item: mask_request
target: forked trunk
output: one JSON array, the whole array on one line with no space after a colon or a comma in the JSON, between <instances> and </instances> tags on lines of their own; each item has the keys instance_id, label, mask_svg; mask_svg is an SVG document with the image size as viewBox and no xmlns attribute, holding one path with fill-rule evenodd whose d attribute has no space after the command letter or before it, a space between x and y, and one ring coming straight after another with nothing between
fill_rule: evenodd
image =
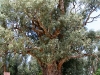
<instances>
[{"instance_id":1,"label":"forked trunk","mask_svg":"<svg viewBox=\"0 0 100 75\"><path fill-rule=\"evenodd\" d=\"M42 65L42 71L43 69L42 73L43 71L43 75L62 75L61 68L58 64L57 66L57 63L53 62L55 63L47 64Z\"/></svg>"}]
</instances>

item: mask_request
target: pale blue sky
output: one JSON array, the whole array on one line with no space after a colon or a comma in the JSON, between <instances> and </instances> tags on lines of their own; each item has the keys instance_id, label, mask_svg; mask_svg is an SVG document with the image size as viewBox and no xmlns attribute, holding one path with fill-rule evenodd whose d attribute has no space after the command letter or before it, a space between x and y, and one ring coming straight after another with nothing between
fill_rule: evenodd
<instances>
[{"instance_id":1,"label":"pale blue sky","mask_svg":"<svg viewBox=\"0 0 100 75\"><path fill-rule=\"evenodd\" d=\"M96 18L95 21L91 23L88 23L86 27L90 30L91 30L91 29L96 31L99 30L100 30L100 16L97 20ZM91 16L91 17L96 16L99 14L100 14L100 10L96 12L94 12Z\"/></svg>"}]
</instances>

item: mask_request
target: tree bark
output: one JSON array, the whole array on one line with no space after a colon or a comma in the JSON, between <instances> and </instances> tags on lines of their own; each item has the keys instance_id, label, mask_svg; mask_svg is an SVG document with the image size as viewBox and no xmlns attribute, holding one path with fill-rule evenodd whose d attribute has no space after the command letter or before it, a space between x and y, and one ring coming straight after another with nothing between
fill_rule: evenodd
<instances>
[{"instance_id":1,"label":"tree bark","mask_svg":"<svg viewBox=\"0 0 100 75\"><path fill-rule=\"evenodd\" d=\"M6 65L6 64L3 65L4 71L5 72L7 72Z\"/></svg>"},{"instance_id":2,"label":"tree bark","mask_svg":"<svg viewBox=\"0 0 100 75\"><path fill-rule=\"evenodd\" d=\"M41 66L42 68L43 75L62 75L61 68L62 67L58 67L60 66L55 62L48 64L44 64Z\"/></svg>"},{"instance_id":3,"label":"tree bark","mask_svg":"<svg viewBox=\"0 0 100 75\"><path fill-rule=\"evenodd\" d=\"M62 14L65 14L64 2L64 0L59 0L59 5L58 6Z\"/></svg>"}]
</instances>

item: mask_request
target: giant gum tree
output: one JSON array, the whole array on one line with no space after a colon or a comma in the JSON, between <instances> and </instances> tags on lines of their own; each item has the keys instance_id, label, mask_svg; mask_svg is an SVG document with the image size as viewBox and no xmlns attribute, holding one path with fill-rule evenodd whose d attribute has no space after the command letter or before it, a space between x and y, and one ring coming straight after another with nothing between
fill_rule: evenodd
<instances>
[{"instance_id":1,"label":"giant gum tree","mask_svg":"<svg viewBox=\"0 0 100 75\"><path fill-rule=\"evenodd\" d=\"M61 68L64 62L69 60L70 59L74 58L78 58L86 56L96 56L93 52L94 45L96 41L95 39L92 39L96 37L95 36L91 37L90 35L90 38L87 34L85 26L89 23L93 21L94 21L94 19L99 17L99 15L95 16L96 17L91 17L91 15L93 12L98 10L100 5L100 1L98 0L0 0L1 1L2 1L0 5L0 23L3 27L11 29L13 31L14 29L14 36L10 35L8 35L4 30L2 34L0 31L0 38L2 43L0 48L2 48L0 50L6 54L6 53L11 52L19 53L25 55L25 54L29 54L36 58L42 69L43 75L62 75ZM27 31L29 31L34 31L35 35L37 34L37 36L31 39L32 38L26 36L33 36L31 35L33 34ZM24 34L27 32L27 35ZM11 34L9 31L8 32Z\"/></svg>"}]
</instances>

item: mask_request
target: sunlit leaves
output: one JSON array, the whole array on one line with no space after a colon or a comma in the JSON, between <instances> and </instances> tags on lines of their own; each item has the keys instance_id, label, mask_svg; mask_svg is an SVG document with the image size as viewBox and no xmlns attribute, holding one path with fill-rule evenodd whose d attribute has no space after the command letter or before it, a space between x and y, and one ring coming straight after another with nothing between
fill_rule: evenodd
<instances>
[{"instance_id":1,"label":"sunlit leaves","mask_svg":"<svg viewBox=\"0 0 100 75\"><path fill-rule=\"evenodd\" d=\"M96 37L96 33L95 32L91 30L92 31L89 31L88 35L87 33L88 38L91 38L89 39L94 40Z\"/></svg>"},{"instance_id":2,"label":"sunlit leaves","mask_svg":"<svg viewBox=\"0 0 100 75\"><path fill-rule=\"evenodd\" d=\"M0 41L2 44L2 42L6 43L6 46L8 50L14 51L18 53L20 52L24 55L27 54L27 49L31 49L31 52L36 55L35 56L39 58L44 62L52 62L53 60L57 60L63 58L67 56L79 54L78 53L74 51L80 51L81 54L83 50L86 52L87 52L91 49L89 48L93 49L93 47L91 47L93 38L95 37L95 34L93 32L87 33L83 26L84 18L84 14L87 15L87 10L85 7L89 6L88 5L88 3L92 3L88 0L88 1L77 0L81 2L78 3L81 4L83 5L83 9L81 5L80 6L76 5L75 8L74 7L73 3L75 0L71 0L71 2L69 1L68 7L69 7L66 12L67 13L62 15L60 12L60 10L57 6L58 4L58 0L11 0L3 3L0 4L2 5L1 12L1 17L3 17L5 21L9 20L9 22L18 22L20 26L20 29L22 29L22 32L18 33L21 35L18 38L13 37L13 33L9 30L4 29L3 31L1 28L1 31L0 36L2 37ZM46 36L39 37L39 40L33 41L25 36L26 35L22 35L23 34L27 31L29 26L33 27L31 22L33 18L38 18L50 35L54 34L54 33L57 28L60 30L59 37L58 35L55 39L51 39ZM5 44L3 44L2 47L3 50L5 45ZM35 46L40 48L37 49L34 49ZM76 3L77 4L78 2L76 0ZM88 10L91 10L90 7ZM84 12L85 13L80 13L80 12ZM76 10L80 9L79 10L79 11ZM76 9L77 8L79 9ZM60 38L61 37L63 38Z\"/></svg>"}]
</instances>

